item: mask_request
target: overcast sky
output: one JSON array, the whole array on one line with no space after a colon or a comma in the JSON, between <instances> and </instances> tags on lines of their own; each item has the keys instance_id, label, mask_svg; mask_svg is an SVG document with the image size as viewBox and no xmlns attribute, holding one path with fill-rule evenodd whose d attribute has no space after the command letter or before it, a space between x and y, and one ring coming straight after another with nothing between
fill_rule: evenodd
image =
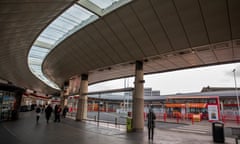
<instances>
[{"instance_id":1,"label":"overcast sky","mask_svg":"<svg viewBox=\"0 0 240 144\"><path fill-rule=\"evenodd\" d=\"M232 63L234 64L229 64L205 67L190 69L162 73L149 75L144 76L145 81L144 88L150 87L154 90L160 90L160 94L163 95L181 93L196 92L200 92L202 88L207 86L214 87L235 87L233 69L236 69L236 74L237 86L240 87L240 63ZM119 79L117 80L109 81L93 85L89 87L89 91L100 91L112 89L124 88L124 79ZM128 78L128 86L134 87L133 83L134 79L132 78Z\"/></svg>"}]
</instances>

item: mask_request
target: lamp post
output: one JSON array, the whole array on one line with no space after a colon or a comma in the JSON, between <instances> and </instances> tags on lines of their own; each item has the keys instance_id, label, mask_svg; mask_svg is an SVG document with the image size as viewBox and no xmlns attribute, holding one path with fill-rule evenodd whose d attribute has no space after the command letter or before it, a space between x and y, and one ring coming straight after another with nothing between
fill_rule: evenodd
<instances>
[{"instance_id":1,"label":"lamp post","mask_svg":"<svg viewBox=\"0 0 240 144\"><path fill-rule=\"evenodd\" d=\"M238 91L237 87L236 74L236 69L232 69L234 70L232 71L234 75L235 89L235 91L237 99L238 113L238 117L240 113L239 104Z\"/></svg>"},{"instance_id":2,"label":"lamp post","mask_svg":"<svg viewBox=\"0 0 240 144\"><path fill-rule=\"evenodd\" d=\"M98 116L98 120L97 123L98 121L98 125L99 127L100 114L100 107L102 106L101 95L102 94L99 94L99 98L98 107L98 114L97 118Z\"/></svg>"}]
</instances>

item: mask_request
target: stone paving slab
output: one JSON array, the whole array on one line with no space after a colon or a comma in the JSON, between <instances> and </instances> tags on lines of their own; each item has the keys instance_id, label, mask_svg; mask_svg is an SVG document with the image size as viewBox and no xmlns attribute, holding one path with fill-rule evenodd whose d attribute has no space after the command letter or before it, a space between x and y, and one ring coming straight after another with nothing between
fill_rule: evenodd
<instances>
[{"instance_id":1,"label":"stone paving slab","mask_svg":"<svg viewBox=\"0 0 240 144\"><path fill-rule=\"evenodd\" d=\"M143 132L135 132L129 133L116 129L109 127L98 126L90 123L83 122L79 122L69 119L62 119L60 123L55 123L51 120L47 125L44 115L41 116L39 124L36 124L35 119L35 114L30 112L22 114L20 119L16 121L0 123L1 124L0 135L1 144L65 144L151 144L149 143L156 144L214 144L212 136L172 131L160 129L155 129L155 135L153 141L149 141L147 135L147 129L145 128ZM234 138L225 137L225 144L234 144Z\"/></svg>"}]
</instances>

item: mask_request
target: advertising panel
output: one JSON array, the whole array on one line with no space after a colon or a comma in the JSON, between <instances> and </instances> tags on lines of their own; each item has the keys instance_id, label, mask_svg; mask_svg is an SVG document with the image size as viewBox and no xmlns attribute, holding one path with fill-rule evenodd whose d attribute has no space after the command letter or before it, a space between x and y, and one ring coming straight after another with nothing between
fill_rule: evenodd
<instances>
[{"instance_id":1,"label":"advertising panel","mask_svg":"<svg viewBox=\"0 0 240 144\"><path fill-rule=\"evenodd\" d=\"M208 117L210 121L220 120L219 119L219 114L218 116L219 112L218 114L218 109L217 105L208 105Z\"/></svg>"}]
</instances>

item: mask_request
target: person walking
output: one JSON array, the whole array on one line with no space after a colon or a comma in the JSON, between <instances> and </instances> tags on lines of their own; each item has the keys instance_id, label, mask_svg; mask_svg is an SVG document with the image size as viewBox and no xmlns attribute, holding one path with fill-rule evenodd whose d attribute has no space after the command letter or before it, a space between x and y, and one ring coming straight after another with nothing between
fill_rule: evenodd
<instances>
[{"instance_id":1,"label":"person walking","mask_svg":"<svg viewBox=\"0 0 240 144\"><path fill-rule=\"evenodd\" d=\"M36 112L36 122L38 125L40 117L41 113L41 108L38 106L37 105Z\"/></svg>"},{"instance_id":2,"label":"person walking","mask_svg":"<svg viewBox=\"0 0 240 144\"><path fill-rule=\"evenodd\" d=\"M49 104L45 110L45 114L47 123L48 123L51 116L51 114L53 110L50 104Z\"/></svg>"},{"instance_id":3,"label":"person walking","mask_svg":"<svg viewBox=\"0 0 240 144\"><path fill-rule=\"evenodd\" d=\"M58 105L56 113L56 122L60 122L60 117L62 109L60 105Z\"/></svg>"},{"instance_id":4,"label":"person walking","mask_svg":"<svg viewBox=\"0 0 240 144\"><path fill-rule=\"evenodd\" d=\"M68 111L68 107L66 105L63 109L62 115L64 119L65 118Z\"/></svg>"},{"instance_id":5,"label":"person walking","mask_svg":"<svg viewBox=\"0 0 240 144\"><path fill-rule=\"evenodd\" d=\"M56 104L54 108L54 122L58 121L57 120L57 117L58 105Z\"/></svg>"},{"instance_id":6,"label":"person walking","mask_svg":"<svg viewBox=\"0 0 240 144\"><path fill-rule=\"evenodd\" d=\"M150 106L149 111L148 115L147 113L148 125L148 137L149 141L151 138L153 140L154 135L155 121L156 117L153 111L152 106Z\"/></svg>"}]
</instances>

